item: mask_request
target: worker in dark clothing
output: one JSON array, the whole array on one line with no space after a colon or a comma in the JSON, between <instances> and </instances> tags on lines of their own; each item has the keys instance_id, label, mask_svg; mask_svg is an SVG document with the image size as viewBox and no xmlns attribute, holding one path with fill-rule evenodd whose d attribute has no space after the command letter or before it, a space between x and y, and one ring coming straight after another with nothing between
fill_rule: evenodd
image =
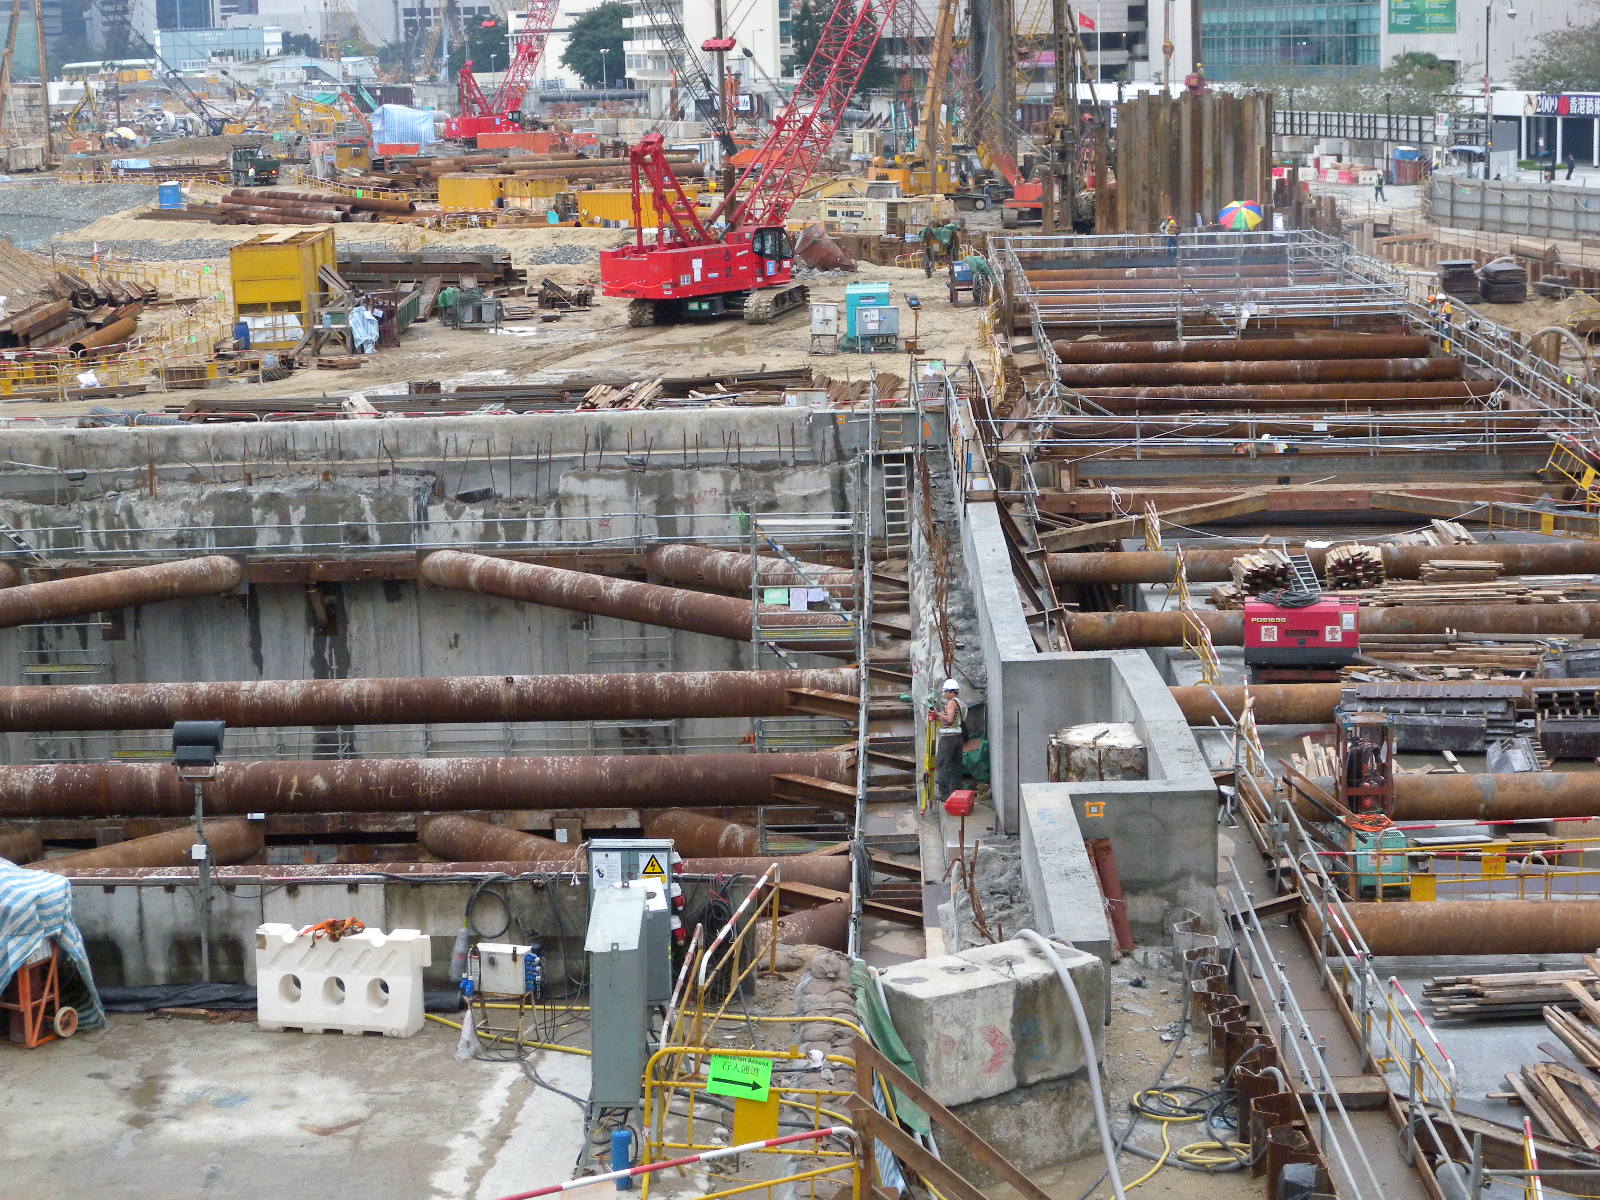
<instances>
[{"instance_id":1,"label":"worker in dark clothing","mask_svg":"<svg viewBox=\"0 0 1600 1200\"><path fill-rule=\"evenodd\" d=\"M1568 182L1573 178L1576 162L1576 158L1575 153L1568 151L1564 160L1566 167L1566 174L1565 178Z\"/></svg>"},{"instance_id":2,"label":"worker in dark clothing","mask_svg":"<svg viewBox=\"0 0 1600 1200\"><path fill-rule=\"evenodd\" d=\"M1374 185L1374 200L1377 201L1387 202L1385 188L1387 181L1387 171L1381 168L1378 170Z\"/></svg>"},{"instance_id":3,"label":"worker in dark clothing","mask_svg":"<svg viewBox=\"0 0 1600 1200\"><path fill-rule=\"evenodd\" d=\"M930 719L937 727L935 750L935 802L942 804L951 792L959 788L962 778L962 754L965 742L964 720L966 711L960 699L959 683L953 679L946 679L937 706L930 711Z\"/></svg>"}]
</instances>

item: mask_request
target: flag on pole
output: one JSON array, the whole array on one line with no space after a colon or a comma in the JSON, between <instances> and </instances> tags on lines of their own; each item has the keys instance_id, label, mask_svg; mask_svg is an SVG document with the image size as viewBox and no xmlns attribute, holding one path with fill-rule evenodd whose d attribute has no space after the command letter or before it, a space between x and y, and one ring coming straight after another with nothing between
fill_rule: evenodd
<instances>
[{"instance_id":1,"label":"flag on pole","mask_svg":"<svg viewBox=\"0 0 1600 1200\"><path fill-rule=\"evenodd\" d=\"M1080 12L1078 15L1078 23L1080 28L1091 31L1095 31L1097 26L1094 20L1090 18L1087 14Z\"/></svg>"}]
</instances>

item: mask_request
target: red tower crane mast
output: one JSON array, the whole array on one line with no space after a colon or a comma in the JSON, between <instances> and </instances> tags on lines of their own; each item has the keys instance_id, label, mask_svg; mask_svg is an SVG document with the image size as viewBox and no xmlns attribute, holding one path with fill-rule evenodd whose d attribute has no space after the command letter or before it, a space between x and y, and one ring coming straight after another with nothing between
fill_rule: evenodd
<instances>
[{"instance_id":1,"label":"red tower crane mast","mask_svg":"<svg viewBox=\"0 0 1600 1200\"><path fill-rule=\"evenodd\" d=\"M488 132L511 132L523 127L521 108L542 57L557 14L559 0L529 0L519 29L511 35L512 47L511 61L493 96L487 96L475 77L473 61L467 61L458 73L459 116L446 121L446 137L469 138Z\"/></svg>"},{"instance_id":2,"label":"red tower crane mast","mask_svg":"<svg viewBox=\"0 0 1600 1200\"><path fill-rule=\"evenodd\" d=\"M901 0L836 0L789 103L775 121L767 139L710 219L703 222L665 159L663 138L651 133L631 150L636 243L600 254L604 294L630 299L629 322L636 326L742 312L749 323L764 323L807 300L807 288L792 281L793 251L782 222L829 147L888 20ZM655 225L655 240L645 241L645 224Z\"/></svg>"}]
</instances>

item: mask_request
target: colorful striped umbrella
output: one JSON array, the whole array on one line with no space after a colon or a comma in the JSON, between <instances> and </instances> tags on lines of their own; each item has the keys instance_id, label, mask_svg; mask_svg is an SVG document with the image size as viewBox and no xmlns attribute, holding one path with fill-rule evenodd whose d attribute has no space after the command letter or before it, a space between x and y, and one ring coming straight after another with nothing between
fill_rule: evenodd
<instances>
[{"instance_id":1,"label":"colorful striped umbrella","mask_svg":"<svg viewBox=\"0 0 1600 1200\"><path fill-rule=\"evenodd\" d=\"M1229 230L1252 230L1263 223L1264 217L1261 205L1255 202L1235 201L1221 209L1218 220L1223 228Z\"/></svg>"}]
</instances>

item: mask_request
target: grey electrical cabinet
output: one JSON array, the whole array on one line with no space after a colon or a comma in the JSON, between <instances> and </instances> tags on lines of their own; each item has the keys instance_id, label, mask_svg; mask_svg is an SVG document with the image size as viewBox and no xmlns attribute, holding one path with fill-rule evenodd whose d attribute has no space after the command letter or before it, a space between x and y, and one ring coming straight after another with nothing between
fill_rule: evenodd
<instances>
[{"instance_id":1,"label":"grey electrical cabinet","mask_svg":"<svg viewBox=\"0 0 1600 1200\"><path fill-rule=\"evenodd\" d=\"M585 947L588 956L591 1000L592 1070L591 1104L595 1109L633 1107L642 1105L642 1075L648 1056L649 1022L649 977L646 932L647 893L640 888L599 888L593 895Z\"/></svg>"},{"instance_id":2,"label":"grey electrical cabinet","mask_svg":"<svg viewBox=\"0 0 1600 1200\"><path fill-rule=\"evenodd\" d=\"M668 900L659 884L640 880L628 884L629 888L645 891L646 899L644 948L646 955L647 999L651 1005L664 1006L670 1002L673 985L671 940L672 936L672 915Z\"/></svg>"}]
</instances>

